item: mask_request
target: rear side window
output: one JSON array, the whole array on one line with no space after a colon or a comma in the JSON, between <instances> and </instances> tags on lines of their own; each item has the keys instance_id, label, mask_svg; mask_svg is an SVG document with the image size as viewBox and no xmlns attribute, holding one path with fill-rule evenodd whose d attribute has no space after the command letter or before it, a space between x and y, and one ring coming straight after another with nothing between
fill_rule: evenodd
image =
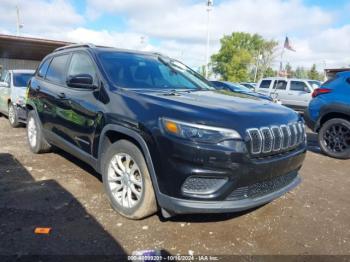
<instances>
[{"instance_id":1,"label":"rear side window","mask_svg":"<svg viewBox=\"0 0 350 262\"><path fill-rule=\"evenodd\" d=\"M49 59L48 59L44 61L41 65L38 71L38 76L44 78L46 74L49 64L51 60Z\"/></svg>"},{"instance_id":2,"label":"rear side window","mask_svg":"<svg viewBox=\"0 0 350 262\"><path fill-rule=\"evenodd\" d=\"M261 83L259 88L269 89L268 88L270 87L271 81L272 80L263 80Z\"/></svg>"},{"instance_id":3,"label":"rear side window","mask_svg":"<svg viewBox=\"0 0 350 262\"><path fill-rule=\"evenodd\" d=\"M27 86L29 81L33 75L34 74L22 73L14 73L13 76L13 82L14 86L19 87L25 87Z\"/></svg>"},{"instance_id":4,"label":"rear side window","mask_svg":"<svg viewBox=\"0 0 350 262\"><path fill-rule=\"evenodd\" d=\"M299 81L291 81L290 88L290 90L295 91L307 91L308 89L307 85L306 84L306 83Z\"/></svg>"},{"instance_id":5,"label":"rear side window","mask_svg":"<svg viewBox=\"0 0 350 262\"><path fill-rule=\"evenodd\" d=\"M65 81L65 75L66 67L69 56L69 54L64 55L58 56L53 58L50 64L46 74L46 79L53 82L63 84Z\"/></svg>"},{"instance_id":6,"label":"rear side window","mask_svg":"<svg viewBox=\"0 0 350 262\"><path fill-rule=\"evenodd\" d=\"M286 90L287 84L287 82L283 80L276 80L274 83L273 89L282 90Z\"/></svg>"}]
</instances>

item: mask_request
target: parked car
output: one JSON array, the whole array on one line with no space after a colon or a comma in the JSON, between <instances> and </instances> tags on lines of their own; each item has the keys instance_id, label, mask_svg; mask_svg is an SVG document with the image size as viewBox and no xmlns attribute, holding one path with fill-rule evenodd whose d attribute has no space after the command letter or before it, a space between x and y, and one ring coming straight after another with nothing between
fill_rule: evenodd
<instances>
[{"instance_id":1,"label":"parked car","mask_svg":"<svg viewBox=\"0 0 350 262\"><path fill-rule=\"evenodd\" d=\"M319 82L314 80L300 79L292 78L290 79L278 77L272 77L270 78L265 78L260 80L257 85L256 91L263 94L274 97L280 100L282 104L291 108L298 111L304 111L307 107L312 97L311 95L314 89L319 87Z\"/></svg>"},{"instance_id":2,"label":"parked car","mask_svg":"<svg viewBox=\"0 0 350 262\"><path fill-rule=\"evenodd\" d=\"M8 117L10 123L12 127L18 127L22 123L26 122L25 94L27 85L30 79L34 74L35 70L10 70L6 72L3 82L0 82L0 112Z\"/></svg>"},{"instance_id":3,"label":"parked car","mask_svg":"<svg viewBox=\"0 0 350 262\"><path fill-rule=\"evenodd\" d=\"M260 98L270 100L268 101L272 101L274 100L270 97L266 95L252 91L252 90L240 84L236 83L229 82L225 81L210 81L215 88L219 90L223 90L233 92L239 93L243 94Z\"/></svg>"},{"instance_id":4,"label":"parked car","mask_svg":"<svg viewBox=\"0 0 350 262\"><path fill-rule=\"evenodd\" d=\"M350 158L350 71L335 74L336 77L326 82L319 88L314 90L312 95L313 97L304 115L307 124L313 131L318 133L318 141L322 151L329 156L337 158L348 159Z\"/></svg>"},{"instance_id":5,"label":"parked car","mask_svg":"<svg viewBox=\"0 0 350 262\"><path fill-rule=\"evenodd\" d=\"M243 98L239 95L225 94L212 88L207 80L180 62L159 54L106 48L89 45L74 45L58 49L44 59L29 86L27 103L28 113L27 135L30 149L35 153L47 152L54 145L67 151L86 162L102 175L104 186L112 207L122 215L132 219L141 219L156 212L159 206L164 217L182 213L216 213L240 211L261 205L282 195L300 183L298 171L302 167L306 152L305 132L302 117L288 108L253 97Z\"/></svg>"},{"instance_id":6,"label":"parked car","mask_svg":"<svg viewBox=\"0 0 350 262\"><path fill-rule=\"evenodd\" d=\"M255 91L256 85L256 83L252 82L241 82L240 84L250 89L252 90L250 91Z\"/></svg>"}]
</instances>

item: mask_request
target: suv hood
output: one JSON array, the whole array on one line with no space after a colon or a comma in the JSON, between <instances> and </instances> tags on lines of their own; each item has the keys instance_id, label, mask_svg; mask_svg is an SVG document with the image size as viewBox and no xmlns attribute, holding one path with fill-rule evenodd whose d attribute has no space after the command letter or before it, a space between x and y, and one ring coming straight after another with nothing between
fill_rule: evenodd
<instances>
[{"instance_id":1,"label":"suv hood","mask_svg":"<svg viewBox=\"0 0 350 262\"><path fill-rule=\"evenodd\" d=\"M286 124L300 120L299 115L292 110L288 108L261 98L249 95L238 93L222 91L183 91L178 92L164 91L151 91L137 90L136 93L142 93L140 100L146 99L148 103L155 104L162 108L157 111L165 117L172 117L177 119L223 127L231 127L236 129L257 127Z\"/></svg>"}]
</instances>

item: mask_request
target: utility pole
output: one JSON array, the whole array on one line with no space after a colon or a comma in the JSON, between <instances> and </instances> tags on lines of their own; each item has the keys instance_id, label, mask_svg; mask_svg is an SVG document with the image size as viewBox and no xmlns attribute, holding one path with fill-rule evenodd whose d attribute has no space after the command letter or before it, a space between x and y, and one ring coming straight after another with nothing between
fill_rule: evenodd
<instances>
[{"instance_id":1,"label":"utility pole","mask_svg":"<svg viewBox=\"0 0 350 262\"><path fill-rule=\"evenodd\" d=\"M206 70L205 75L207 79L209 75L209 55L210 37L210 13L212 9L213 4L213 0L207 0L207 35L206 52L206 67L205 65Z\"/></svg>"},{"instance_id":2,"label":"utility pole","mask_svg":"<svg viewBox=\"0 0 350 262\"><path fill-rule=\"evenodd\" d=\"M20 29L24 27L23 26L20 22L20 14L18 5L16 5L16 12L17 16L16 25L17 36L20 36Z\"/></svg>"},{"instance_id":3,"label":"utility pole","mask_svg":"<svg viewBox=\"0 0 350 262\"><path fill-rule=\"evenodd\" d=\"M254 83L256 83L258 70L259 64L260 59L261 61L262 55L260 54L260 50L259 49L256 61L256 64L254 78Z\"/></svg>"}]
</instances>

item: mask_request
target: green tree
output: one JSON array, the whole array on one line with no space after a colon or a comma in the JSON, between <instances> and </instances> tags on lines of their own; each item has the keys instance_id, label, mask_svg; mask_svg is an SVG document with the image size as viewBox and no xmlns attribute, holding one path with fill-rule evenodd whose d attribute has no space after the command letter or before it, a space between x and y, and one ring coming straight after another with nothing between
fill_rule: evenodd
<instances>
[{"instance_id":1,"label":"green tree","mask_svg":"<svg viewBox=\"0 0 350 262\"><path fill-rule=\"evenodd\" d=\"M275 77L277 74L277 72L270 67L268 67L265 71L262 77Z\"/></svg>"},{"instance_id":2,"label":"green tree","mask_svg":"<svg viewBox=\"0 0 350 262\"><path fill-rule=\"evenodd\" d=\"M295 74L293 70L291 65L289 64L291 63L287 63L285 67L285 72L287 73L287 77L290 78L294 77L294 73Z\"/></svg>"},{"instance_id":3,"label":"green tree","mask_svg":"<svg viewBox=\"0 0 350 262\"><path fill-rule=\"evenodd\" d=\"M308 78L308 73L305 69L304 67L297 67L294 74L294 77L302 79Z\"/></svg>"},{"instance_id":4,"label":"green tree","mask_svg":"<svg viewBox=\"0 0 350 262\"><path fill-rule=\"evenodd\" d=\"M223 80L235 82L246 81L252 81L255 73L254 68L258 58L261 66L258 71L258 75L263 75L265 70L269 67L272 61L271 57L277 44L275 41L267 41L257 34L252 35L252 34L240 32L235 32L228 36L224 36L221 40L221 47L218 53L211 57L213 72L220 75Z\"/></svg>"},{"instance_id":5,"label":"green tree","mask_svg":"<svg viewBox=\"0 0 350 262\"><path fill-rule=\"evenodd\" d=\"M315 64L313 64L311 68L308 72L308 78L310 79L317 80L321 80L322 77L321 76L319 72L318 72Z\"/></svg>"}]
</instances>

